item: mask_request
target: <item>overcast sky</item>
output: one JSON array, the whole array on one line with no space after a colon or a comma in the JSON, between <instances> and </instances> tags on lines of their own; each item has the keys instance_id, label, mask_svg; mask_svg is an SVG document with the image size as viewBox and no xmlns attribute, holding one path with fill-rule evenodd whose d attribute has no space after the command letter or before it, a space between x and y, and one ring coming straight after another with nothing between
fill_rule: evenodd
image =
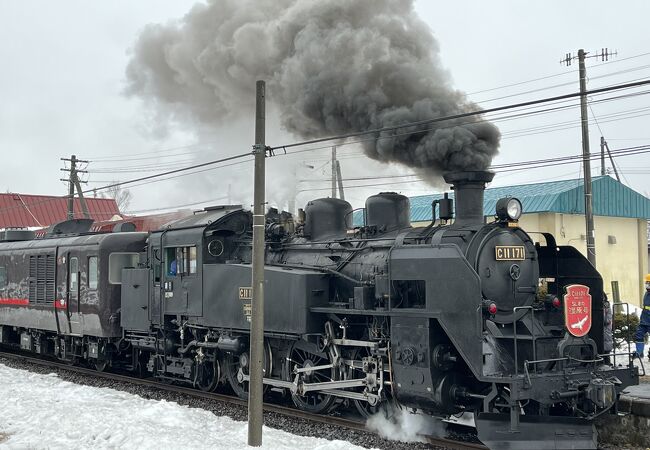
<instances>
[{"instance_id":1,"label":"overcast sky","mask_svg":"<svg viewBox=\"0 0 650 450\"><path fill-rule=\"evenodd\" d=\"M152 127L150 112L139 99L124 96L125 72L130 50L144 26L181 18L196 2L173 0L151 0L99 2L71 1L0 0L0 148L3 168L0 189L23 193L65 195L67 187L61 180L62 157L76 156L91 161L84 176L91 187L151 174L158 171L248 151L253 141L253 119L221 125L208 132L182 127ZM568 52L576 53L579 47L591 52L606 46L619 52L607 65L595 59L588 60L589 89L650 77L650 42L647 31L649 2L561 1L528 2L516 1L478 1L439 2L418 0L415 9L432 30L439 44L443 63L452 76L455 87L468 93L470 98L485 108L577 91L578 86L577 63L567 68L558 62ZM133 197L131 212L202 202L249 201L253 164L243 164L190 176L130 187ZM503 135L500 152L493 164L579 154L581 150L578 108L497 123ZM329 177L328 150L298 156L270 158L268 183L272 203L285 203L293 190L303 191L298 196L299 207L310 198L328 195L328 182L312 181ZM650 144L648 96L641 95L592 105L591 111L612 149ZM339 150L344 178L412 174L408 168L371 162L351 145ZM348 181L348 185L382 184L364 189L350 187L345 196L358 208L367 195L380 191L393 190L416 196L432 191L427 184L386 177L378 180ZM528 171L499 173L493 184L502 185L578 177L578 163ZM625 183L643 193L650 193L650 154L617 158ZM278 129L278 120L270 110L268 140L269 145L285 144L297 139ZM590 126L592 152L599 149L600 132L594 122ZM600 174L600 161L592 163L593 175ZM645 92L642 87L625 93Z\"/></svg>"}]
</instances>

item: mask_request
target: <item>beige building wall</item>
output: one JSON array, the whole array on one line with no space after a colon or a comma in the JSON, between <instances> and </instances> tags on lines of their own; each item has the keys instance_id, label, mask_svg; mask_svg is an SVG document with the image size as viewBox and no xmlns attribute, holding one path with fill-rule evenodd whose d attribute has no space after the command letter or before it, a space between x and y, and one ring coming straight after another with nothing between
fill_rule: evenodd
<instances>
[{"instance_id":1,"label":"beige building wall","mask_svg":"<svg viewBox=\"0 0 650 450\"><path fill-rule=\"evenodd\" d=\"M611 281L618 281L621 300L629 303L640 304L644 290L643 285L643 277L648 271L646 225L646 220L630 218L594 216L594 226L596 238L596 265L598 270L603 278L605 291L611 297L612 289ZM555 237L558 245L570 245L575 247L586 256L585 219L583 215L552 213L529 214L535 216L539 226L538 231L550 231ZM534 231L522 219L522 227L528 231ZM534 234L532 239L539 240Z\"/></svg>"},{"instance_id":2,"label":"beige building wall","mask_svg":"<svg viewBox=\"0 0 650 450\"><path fill-rule=\"evenodd\" d=\"M643 219L595 216L594 223L596 238L596 262L597 268L603 278L605 291L611 299L611 281L618 281L621 301L639 305L645 290L643 286L644 276L648 271L647 221ZM539 232L551 232L555 237L558 245L570 245L575 247L586 256L585 223L584 216L580 215L553 213L542 213L524 214L520 220L520 226L529 233L535 242L543 240ZM419 222L413 226L427 225L429 222Z\"/></svg>"}]
</instances>

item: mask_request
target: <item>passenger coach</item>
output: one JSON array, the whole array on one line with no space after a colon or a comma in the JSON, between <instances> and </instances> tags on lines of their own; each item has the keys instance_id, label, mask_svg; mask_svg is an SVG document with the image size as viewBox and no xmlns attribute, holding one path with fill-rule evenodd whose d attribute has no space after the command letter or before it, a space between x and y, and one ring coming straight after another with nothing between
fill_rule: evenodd
<instances>
[{"instance_id":1,"label":"passenger coach","mask_svg":"<svg viewBox=\"0 0 650 450\"><path fill-rule=\"evenodd\" d=\"M43 239L33 239L33 231L9 230L0 235L0 339L1 343L20 341L21 349L44 354L53 354L62 359L71 360L87 357L101 367L107 359L107 353L112 351L110 343L122 335L118 311L120 306L122 269L126 267L137 267L144 252L147 233L133 233L84 234L92 221L78 219L53 226Z\"/></svg>"}]
</instances>

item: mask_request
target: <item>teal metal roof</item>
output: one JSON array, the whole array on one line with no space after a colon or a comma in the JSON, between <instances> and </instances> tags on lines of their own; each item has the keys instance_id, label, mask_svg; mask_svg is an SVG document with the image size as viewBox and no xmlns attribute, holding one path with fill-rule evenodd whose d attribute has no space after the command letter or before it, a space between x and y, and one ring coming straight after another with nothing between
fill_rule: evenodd
<instances>
[{"instance_id":1,"label":"teal metal roof","mask_svg":"<svg viewBox=\"0 0 650 450\"><path fill-rule=\"evenodd\" d=\"M584 214L584 192L582 179L575 179L490 188L485 190L484 203L484 216L494 216L497 199L505 197L516 197L522 202L524 214L531 213L552 212L570 214ZM594 215L605 216L650 219L650 199L608 176L600 176L592 178L593 202ZM411 222L430 221L432 216L431 205L432 201L444 197L440 194L411 197ZM363 222L361 214L355 214L354 220L355 224ZM454 198L453 191L449 191L450 198Z\"/></svg>"}]
</instances>

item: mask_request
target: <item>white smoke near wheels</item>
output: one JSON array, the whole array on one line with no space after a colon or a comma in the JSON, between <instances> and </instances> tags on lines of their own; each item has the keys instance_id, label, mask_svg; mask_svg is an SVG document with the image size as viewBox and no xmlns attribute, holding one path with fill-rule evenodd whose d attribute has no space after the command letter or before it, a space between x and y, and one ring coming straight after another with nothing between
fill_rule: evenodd
<instances>
[{"instance_id":1,"label":"white smoke near wheels","mask_svg":"<svg viewBox=\"0 0 650 450\"><path fill-rule=\"evenodd\" d=\"M410 412L403 409L396 409L390 419L381 413L372 416L367 420L366 425L368 429L377 433L384 438L390 440L406 442L427 442L426 436L444 437L446 433L446 426L440 420L430 416Z\"/></svg>"},{"instance_id":2,"label":"white smoke near wheels","mask_svg":"<svg viewBox=\"0 0 650 450\"><path fill-rule=\"evenodd\" d=\"M132 57L127 69L127 93L142 98L164 119L193 123L200 127L215 125L253 114L255 81L261 79L267 81L267 100L279 114L282 127L300 138L321 137L402 125L417 121L452 115L478 109L462 93L452 88L450 78L441 65L437 43L430 29L415 14L411 0L211 0L195 5L182 20L146 26L134 46ZM474 117L410 127L378 135L363 143L364 152L375 160L401 163L436 178L440 173L451 170L479 170L487 168L498 150L500 133L494 125Z\"/></svg>"}]
</instances>

